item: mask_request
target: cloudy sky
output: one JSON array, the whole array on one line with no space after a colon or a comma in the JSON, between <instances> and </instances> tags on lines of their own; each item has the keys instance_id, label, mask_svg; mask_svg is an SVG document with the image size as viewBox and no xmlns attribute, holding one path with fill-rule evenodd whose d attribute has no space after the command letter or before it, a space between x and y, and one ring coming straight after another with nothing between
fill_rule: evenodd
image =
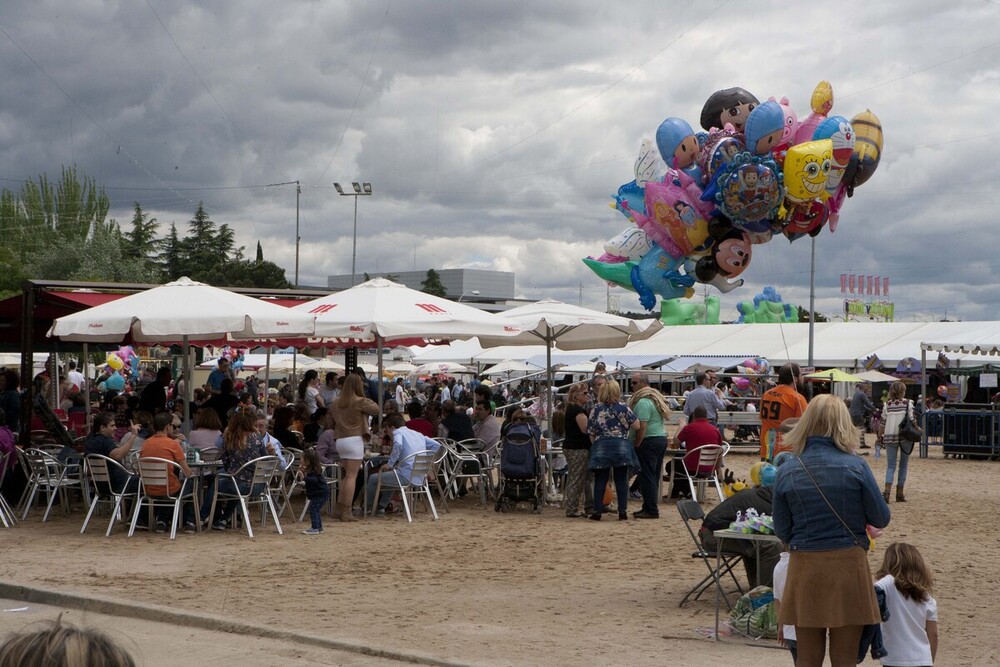
<instances>
[{"instance_id":1,"label":"cloudy sky","mask_svg":"<svg viewBox=\"0 0 1000 667\"><path fill-rule=\"evenodd\" d=\"M5 81L0 98L0 186L17 190L22 180L72 164L105 186L113 202L113 217L126 224L136 200L163 225L185 226L200 200L216 223L228 223L251 252L257 240L294 281L295 186L275 183L301 181L300 284L325 285L328 274L350 273L354 198L337 196L333 182L371 181L375 194L358 202L358 272L470 267L514 271L518 296L554 298L603 309L608 290L580 261L630 224L607 204L618 187L631 179L639 144L669 115L686 119L697 128L702 103L715 90L741 85L760 98L787 96L802 118L816 82L826 79L834 86L834 113L850 118L869 107L881 119L886 140L876 174L845 203L838 230L817 237L817 310L833 315L842 309L841 273L888 276L898 319L996 319L1000 308L997 148L1000 144L1000 1L987 0L808 3L566 0L498 2L428 0L165 2L11 0L0 11L0 51ZM735 306L772 284L789 303L808 304L810 242L776 239L755 249L744 287L722 297L724 319L736 318ZM640 310L634 293L612 289L623 309Z\"/></svg>"}]
</instances>

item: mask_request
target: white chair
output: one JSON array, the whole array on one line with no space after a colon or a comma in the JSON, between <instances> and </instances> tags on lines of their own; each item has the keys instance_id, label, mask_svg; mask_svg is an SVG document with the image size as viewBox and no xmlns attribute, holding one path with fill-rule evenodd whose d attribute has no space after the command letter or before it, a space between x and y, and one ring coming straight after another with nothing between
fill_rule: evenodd
<instances>
[{"instance_id":1,"label":"white chair","mask_svg":"<svg viewBox=\"0 0 1000 667\"><path fill-rule=\"evenodd\" d=\"M285 458L286 466L282 471L280 464L272 478L270 491L273 497L279 501L278 516L282 516L287 508L294 523L298 521L291 508L290 495L296 485L296 475L300 464L301 450L286 448L281 452Z\"/></svg>"},{"instance_id":2,"label":"white chair","mask_svg":"<svg viewBox=\"0 0 1000 667\"><path fill-rule=\"evenodd\" d=\"M451 483L451 472L449 451L446 447L440 446L437 451L430 471L428 474L428 482L431 488L437 488L439 501L445 512L450 513L447 503L447 493Z\"/></svg>"},{"instance_id":3,"label":"white chair","mask_svg":"<svg viewBox=\"0 0 1000 667\"><path fill-rule=\"evenodd\" d=\"M85 464L88 476L93 484L93 494L88 512L81 528L81 535L85 532L99 502L110 502L114 504L105 536L110 536L116 520L121 520L121 512L124 499L129 498L138 499L138 485L133 486L133 490L128 490L132 480L137 474L131 473L115 460L99 454L90 454L85 459ZM117 493L112 486L112 470L118 468L125 477L125 483Z\"/></svg>"},{"instance_id":4,"label":"white chair","mask_svg":"<svg viewBox=\"0 0 1000 667\"><path fill-rule=\"evenodd\" d=\"M326 478L329 491L327 503L327 511L328 515L332 515L332 509L338 493L341 473L341 469L338 463L331 463L327 464L323 464L324 476ZM298 518L298 522L302 522L307 514L310 502L307 497L301 512ZM296 479L293 486L296 488L300 487L304 489L304 481L301 479Z\"/></svg>"},{"instance_id":5,"label":"white chair","mask_svg":"<svg viewBox=\"0 0 1000 667\"><path fill-rule=\"evenodd\" d=\"M263 456L247 462L233 473L220 473L217 478L211 516L214 516L214 510L219 500L234 500L238 502L241 515L250 538L254 538L248 508L251 505L259 505L262 509L262 525L264 525L269 510L279 535L283 534L279 519L270 488L272 478L279 470L279 462L276 456ZM221 482L227 478L232 480L234 489L240 490L235 479L248 469L252 469L252 475L250 487L246 493L239 492L233 493L220 491Z\"/></svg>"},{"instance_id":6,"label":"white chair","mask_svg":"<svg viewBox=\"0 0 1000 667\"><path fill-rule=\"evenodd\" d=\"M55 457L41 450L33 448L24 452L25 461L30 470L29 485L21 519L25 519L37 494L41 492L46 494L48 503L42 521L47 521L55 498L58 493L65 512L69 513L68 491L75 488L83 492L84 488L79 464L64 464Z\"/></svg>"},{"instance_id":7,"label":"white chair","mask_svg":"<svg viewBox=\"0 0 1000 667\"><path fill-rule=\"evenodd\" d=\"M691 449L681 461L681 465L689 483L693 500L700 502L704 495L703 489L710 483L714 484L721 502L725 500L719 475L723 458L730 448L728 443L722 445L705 445ZM697 463L692 469L688 467L687 462L688 457L692 457L697 451Z\"/></svg>"},{"instance_id":8,"label":"white chair","mask_svg":"<svg viewBox=\"0 0 1000 667\"><path fill-rule=\"evenodd\" d=\"M128 536L133 537L143 503L147 506L150 532L155 528L154 508L158 506L173 508L170 536L171 541L176 538L177 526L181 518L183 502L193 503L195 520L199 520L199 503L198 494L193 492L193 479L183 480L177 492L171 494L169 490L170 470L181 481L183 471L179 463L171 460L153 457L140 457L135 464L140 478L140 488L131 521ZM152 493L150 489L155 489L159 493ZM189 494L184 492L190 490Z\"/></svg>"},{"instance_id":9,"label":"white chair","mask_svg":"<svg viewBox=\"0 0 1000 667\"><path fill-rule=\"evenodd\" d=\"M402 461L411 461L412 465L408 482L404 482L400 476L397 468L392 469L396 482L396 488L400 489L404 508L409 523L413 521L409 504L408 497L423 497L429 505L434 520L439 519L434 503L428 479L432 471L434 462L437 455L434 451L426 450L421 452L416 452L407 457ZM375 504L372 508L373 513L377 506L381 491L382 479L379 475L376 487L375 498Z\"/></svg>"}]
</instances>

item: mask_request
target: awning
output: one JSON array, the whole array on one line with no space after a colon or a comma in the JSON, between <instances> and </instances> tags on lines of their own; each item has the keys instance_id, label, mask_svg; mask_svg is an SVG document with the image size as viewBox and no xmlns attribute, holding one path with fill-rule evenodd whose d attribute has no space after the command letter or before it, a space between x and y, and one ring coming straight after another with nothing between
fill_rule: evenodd
<instances>
[{"instance_id":1,"label":"awning","mask_svg":"<svg viewBox=\"0 0 1000 667\"><path fill-rule=\"evenodd\" d=\"M760 356L753 354L747 354L745 355L714 355L692 356L680 356L667 363L660 367L660 370L678 373L683 373L694 366L711 367L723 370L736 366L747 359L752 359Z\"/></svg>"}]
</instances>

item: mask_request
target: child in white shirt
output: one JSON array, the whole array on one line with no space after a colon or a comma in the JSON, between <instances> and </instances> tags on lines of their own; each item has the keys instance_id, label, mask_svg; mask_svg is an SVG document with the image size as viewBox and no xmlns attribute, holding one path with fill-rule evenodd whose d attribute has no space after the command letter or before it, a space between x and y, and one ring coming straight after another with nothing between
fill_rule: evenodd
<instances>
[{"instance_id":1,"label":"child in white shirt","mask_svg":"<svg viewBox=\"0 0 1000 667\"><path fill-rule=\"evenodd\" d=\"M929 666L933 664L938 644L937 613L936 601L930 594L933 581L930 572L917 548L905 543L893 543L887 548L882 565L876 575L877 579L875 586L885 592L889 619L881 624L883 643L888 654L880 661L883 666L902 667Z\"/></svg>"},{"instance_id":2,"label":"child in white shirt","mask_svg":"<svg viewBox=\"0 0 1000 667\"><path fill-rule=\"evenodd\" d=\"M775 566L773 572L773 584L772 588L775 601L776 601L776 615L779 608L785 583L790 555L787 550L781 553L779 557L779 561ZM793 660L793 665L797 663L797 654L795 625L780 625L778 632L778 641L789 649Z\"/></svg>"}]
</instances>

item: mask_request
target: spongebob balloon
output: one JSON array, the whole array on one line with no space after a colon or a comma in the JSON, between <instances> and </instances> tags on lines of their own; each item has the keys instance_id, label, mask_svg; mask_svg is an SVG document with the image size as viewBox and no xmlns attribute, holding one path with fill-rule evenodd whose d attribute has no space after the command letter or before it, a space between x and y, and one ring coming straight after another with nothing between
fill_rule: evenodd
<instances>
[{"instance_id":1,"label":"spongebob balloon","mask_svg":"<svg viewBox=\"0 0 1000 667\"><path fill-rule=\"evenodd\" d=\"M794 202L807 202L828 197L825 187L832 166L833 154L833 145L830 139L806 142L791 147L786 154L783 172L786 198Z\"/></svg>"}]
</instances>

